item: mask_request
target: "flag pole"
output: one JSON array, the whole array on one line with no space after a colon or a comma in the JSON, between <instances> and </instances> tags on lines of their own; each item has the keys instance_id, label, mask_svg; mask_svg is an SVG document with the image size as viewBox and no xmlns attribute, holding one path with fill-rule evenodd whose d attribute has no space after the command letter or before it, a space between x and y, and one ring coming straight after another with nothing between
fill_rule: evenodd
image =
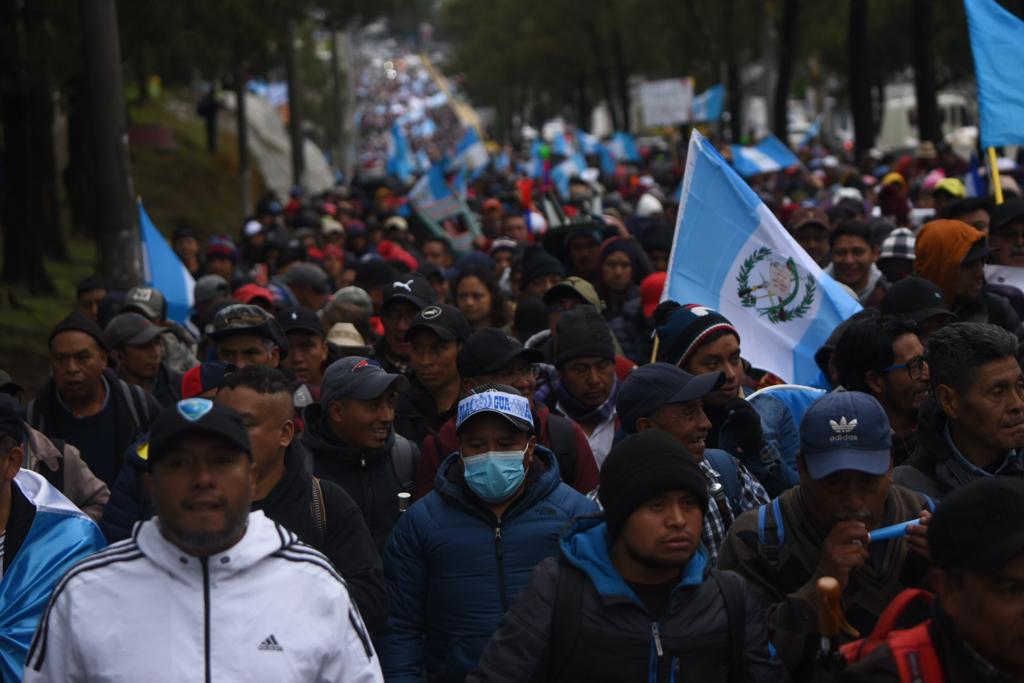
<instances>
[{"instance_id":1,"label":"flag pole","mask_svg":"<svg viewBox=\"0 0 1024 683\"><path fill-rule=\"evenodd\" d=\"M990 176L993 182L993 187L996 205L1003 204L1003 196L999 172L996 152L994 147L988 147L988 157L990 169Z\"/></svg>"}]
</instances>

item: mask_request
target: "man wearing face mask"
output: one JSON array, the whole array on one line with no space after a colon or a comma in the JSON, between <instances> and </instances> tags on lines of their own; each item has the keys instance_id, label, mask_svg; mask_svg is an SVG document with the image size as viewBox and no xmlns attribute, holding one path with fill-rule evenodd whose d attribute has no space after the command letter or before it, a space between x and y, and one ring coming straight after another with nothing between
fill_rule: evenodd
<instances>
[{"instance_id":1,"label":"man wearing face mask","mask_svg":"<svg viewBox=\"0 0 1024 683\"><path fill-rule=\"evenodd\" d=\"M536 564L558 553L558 536L571 518L598 511L595 504L560 481L557 460L550 450L537 445L529 400L512 387L501 385L481 385L459 402L456 425L460 448L443 462L435 480L435 489L411 507L394 528L384 555L385 579L392 607L387 631L378 645L386 679L391 683L463 682Z\"/></svg>"},{"instance_id":2,"label":"man wearing face mask","mask_svg":"<svg viewBox=\"0 0 1024 683\"><path fill-rule=\"evenodd\" d=\"M848 623L863 634L870 633L884 608L905 588L922 586L928 567L927 528L934 505L931 499L892 483L891 428L885 411L876 398L862 392L844 391L825 394L809 406L800 425L799 484L768 504L740 515L731 527L719 552L719 569L739 572L764 605L773 644L795 680L809 680L819 639L816 584L822 576L834 577L841 585L843 606ZM899 535L886 540L870 536L882 528L908 522Z\"/></svg>"}]
</instances>

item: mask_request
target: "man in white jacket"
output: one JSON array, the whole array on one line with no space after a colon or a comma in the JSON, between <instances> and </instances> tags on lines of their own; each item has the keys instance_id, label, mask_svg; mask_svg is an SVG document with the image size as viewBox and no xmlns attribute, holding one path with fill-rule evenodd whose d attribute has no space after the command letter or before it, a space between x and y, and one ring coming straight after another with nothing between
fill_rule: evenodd
<instances>
[{"instance_id":1,"label":"man in white jacket","mask_svg":"<svg viewBox=\"0 0 1024 683\"><path fill-rule=\"evenodd\" d=\"M297 541L296 537L258 512L249 512L254 480L249 435L236 412L205 399L187 399L165 409L153 424L149 448L150 471L146 477L157 516L135 526L132 537L84 560L70 570L55 588L31 646L24 681L268 681L377 683L383 680L375 653L357 609L350 600L345 584L324 556Z\"/></svg>"}]
</instances>

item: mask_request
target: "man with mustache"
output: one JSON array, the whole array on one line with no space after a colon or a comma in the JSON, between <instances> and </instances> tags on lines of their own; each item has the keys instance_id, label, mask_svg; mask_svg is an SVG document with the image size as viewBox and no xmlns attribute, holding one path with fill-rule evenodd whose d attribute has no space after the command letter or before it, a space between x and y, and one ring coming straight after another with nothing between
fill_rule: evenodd
<instances>
[{"instance_id":1,"label":"man with mustache","mask_svg":"<svg viewBox=\"0 0 1024 683\"><path fill-rule=\"evenodd\" d=\"M928 568L927 528L933 503L924 496L892 483L891 429L885 410L875 398L861 392L837 391L822 396L808 407L800 426L799 484L762 508L744 513L733 523L719 553L719 568L741 573L765 607L772 641L795 680L809 680L819 636L816 582L827 575L839 580L847 621L864 635L870 632L882 611L902 589L921 586ZM871 530L913 520L921 523L907 528L905 536L872 543Z\"/></svg>"},{"instance_id":2,"label":"man with mustache","mask_svg":"<svg viewBox=\"0 0 1024 683\"><path fill-rule=\"evenodd\" d=\"M895 464L902 464L917 446L917 410L928 397L928 365L924 357L924 348L917 333L917 327L912 321L889 316L875 316L853 322L838 341L834 355L834 361L841 386L848 390L871 394L880 402L886 412L893 430L893 459Z\"/></svg>"},{"instance_id":3,"label":"man with mustache","mask_svg":"<svg viewBox=\"0 0 1024 683\"><path fill-rule=\"evenodd\" d=\"M918 446L905 465L897 468L894 477L897 483L937 499L975 479L997 476L1024 478L1024 469L1020 449L1024 442L1024 378L1017 358L1018 340L1014 335L995 325L975 323L954 323L943 328L929 338L926 357L929 365L932 398L922 405L918 417Z\"/></svg>"},{"instance_id":4,"label":"man with mustache","mask_svg":"<svg viewBox=\"0 0 1024 683\"><path fill-rule=\"evenodd\" d=\"M709 506L707 484L691 453L673 436L656 428L629 436L614 446L601 471L600 497L605 515L578 518L562 538L560 555L541 562L484 651L477 670L466 679L471 683L537 681L669 681L786 681L786 676L768 641L766 625L757 598L742 579L731 572L712 571L701 537L702 519Z\"/></svg>"}]
</instances>

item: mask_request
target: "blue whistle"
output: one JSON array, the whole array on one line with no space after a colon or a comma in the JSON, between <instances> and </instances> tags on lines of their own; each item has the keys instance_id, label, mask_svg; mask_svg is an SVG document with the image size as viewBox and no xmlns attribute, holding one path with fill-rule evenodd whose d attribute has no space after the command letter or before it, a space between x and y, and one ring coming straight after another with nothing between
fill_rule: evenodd
<instances>
[{"instance_id":1,"label":"blue whistle","mask_svg":"<svg viewBox=\"0 0 1024 683\"><path fill-rule=\"evenodd\" d=\"M869 542L881 541L904 536L907 532L907 527L911 525L920 525L920 519L914 519L908 521L885 527L869 532Z\"/></svg>"}]
</instances>

